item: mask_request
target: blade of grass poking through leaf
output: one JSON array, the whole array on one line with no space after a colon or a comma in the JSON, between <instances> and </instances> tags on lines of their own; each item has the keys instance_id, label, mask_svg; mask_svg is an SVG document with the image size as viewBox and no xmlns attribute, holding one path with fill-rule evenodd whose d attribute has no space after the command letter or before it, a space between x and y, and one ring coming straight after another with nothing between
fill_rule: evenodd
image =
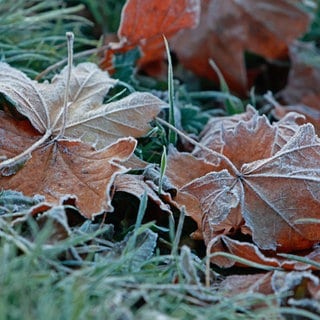
<instances>
[{"instance_id":1,"label":"blade of grass poking through leaf","mask_svg":"<svg viewBox=\"0 0 320 320\"><path fill-rule=\"evenodd\" d=\"M163 179L166 169L167 163L167 159L166 148L167 147L163 146L163 151L161 156L160 169L159 186L158 192L159 194L160 195L162 191L162 187Z\"/></svg>"},{"instance_id":2,"label":"blade of grass poking through leaf","mask_svg":"<svg viewBox=\"0 0 320 320\"><path fill-rule=\"evenodd\" d=\"M221 91L226 94L227 94L226 105L226 109L229 115L233 115L234 114L244 112L243 107L241 103L237 104L231 99L227 96L231 96L229 88L220 70L216 64L213 60L209 59L209 63L212 68L216 73L218 77L220 84Z\"/></svg>"},{"instance_id":3,"label":"blade of grass poking through leaf","mask_svg":"<svg viewBox=\"0 0 320 320\"><path fill-rule=\"evenodd\" d=\"M169 46L166 38L163 35L165 45L168 62L168 91L169 111L169 123L173 126L175 127L174 105L174 94L173 77L173 73L171 56ZM176 145L177 140L177 136L176 132L175 132L169 128L168 139L169 143Z\"/></svg>"},{"instance_id":4,"label":"blade of grass poking through leaf","mask_svg":"<svg viewBox=\"0 0 320 320\"><path fill-rule=\"evenodd\" d=\"M134 232L128 243L126 250L127 252L131 252L134 248L136 244L137 237L139 232L145 212L146 211L148 198L147 191L145 190L142 196L140 201L139 208L135 225Z\"/></svg>"},{"instance_id":5,"label":"blade of grass poking through leaf","mask_svg":"<svg viewBox=\"0 0 320 320\"><path fill-rule=\"evenodd\" d=\"M180 214L177 228L174 240L173 242L171 251L171 255L174 256L177 254L178 248L179 243L181 238L183 225L184 224L185 216L185 210L182 206Z\"/></svg>"}]
</instances>

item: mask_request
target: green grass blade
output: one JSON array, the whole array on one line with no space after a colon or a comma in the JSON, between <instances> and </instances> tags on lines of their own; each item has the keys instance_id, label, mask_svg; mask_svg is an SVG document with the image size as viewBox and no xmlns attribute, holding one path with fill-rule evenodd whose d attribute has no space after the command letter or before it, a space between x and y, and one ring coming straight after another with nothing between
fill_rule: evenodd
<instances>
[{"instance_id":1,"label":"green grass blade","mask_svg":"<svg viewBox=\"0 0 320 320\"><path fill-rule=\"evenodd\" d=\"M166 38L164 37L163 36L165 45L168 62L168 91L169 111L169 123L173 126L175 127L174 102L174 93L173 76L173 72L171 56L169 46ZM175 132L169 128L168 139L169 143L176 145L177 140L177 136L176 132Z\"/></svg>"}]
</instances>

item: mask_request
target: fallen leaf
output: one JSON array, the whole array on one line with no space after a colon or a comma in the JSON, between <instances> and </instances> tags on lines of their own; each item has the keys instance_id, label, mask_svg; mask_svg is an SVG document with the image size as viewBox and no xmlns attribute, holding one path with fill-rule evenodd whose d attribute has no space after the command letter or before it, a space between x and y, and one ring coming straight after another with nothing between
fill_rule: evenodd
<instances>
[{"instance_id":1,"label":"fallen leaf","mask_svg":"<svg viewBox=\"0 0 320 320\"><path fill-rule=\"evenodd\" d=\"M307 121L312 123L315 127L318 134L320 133L320 110L319 106L320 102L320 95L318 89L320 85L320 70L319 66L316 62L317 50L312 43L303 43L297 41L290 46L290 54L291 66L286 87L277 95L282 101L282 105L276 104L272 114L278 119L280 119L288 113L293 111L302 114L306 117Z\"/></svg>"},{"instance_id":2,"label":"fallen leaf","mask_svg":"<svg viewBox=\"0 0 320 320\"><path fill-rule=\"evenodd\" d=\"M281 59L287 56L288 45L294 40L307 31L310 19L307 14L300 9L295 2L284 0L261 1L247 0L228 0L224 1L205 0L201 2L201 13L199 26L194 29L181 31L175 38L170 41L170 45L182 63L198 75L217 80L216 75L208 63L209 59L213 60L221 71L231 89L245 95L248 89L247 74L244 58L245 50L257 54L269 59Z\"/></svg>"},{"instance_id":3,"label":"fallen leaf","mask_svg":"<svg viewBox=\"0 0 320 320\"><path fill-rule=\"evenodd\" d=\"M122 174L117 176L114 183L114 192L125 192L133 195L141 200L141 199L146 191L148 198L152 201L163 211L172 214L170 207L162 201L158 194L144 181L143 176L139 175Z\"/></svg>"},{"instance_id":4,"label":"fallen leaf","mask_svg":"<svg viewBox=\"0 0 320 320\"><path fill-rule=\"evenodd\" d=\"M101 63L105 68L109 66L110 58L110 53L121 52L126 51L136 46L140 46L142 52L142 56L138 63L140 65L146 65L152 62L158 61L163 59L165 54L165 49L163 37L170 38L182 29L188 28L196 26L199 21L200 9L200 0L166 0L162 1L148 0L128 0L122 10L120 25L118 31L119 43L114 43L109 51L107 51L105 61Z\"/></svg>"},{"instance_id":5,"label":"fallen leaf","mask_svg":"<svg viewBox=\"0 0 320 320\"><path fill-rule=\"evenodd\" d=\"M272 276L271 283L274 292L278 300L279 305L283 305L293 307L299 307L304 309L308 309L313 312L319 312L319 306L318 302L314 303L314 300L310 299L312 287L319 286L319 278L317 277L309 271L304 271L300 272L294 271L286 273L284 272L275 271Z\"/></svg>"},{"instance_id":6,"label":"fallen leaf","mask_svg":"<svg viewBox=\"0 0 320 320\"><path fill-rule=\"evenodd\" d=\"M308 249L320 239L320 231L317 223L301 224L297 221L302 218L312 218L319 219L320 213L319 209L320 149L320 143L311 124L299 126L295 121L299 119L299 115L292 113L282 122L270 124L266 117L257 115L249 109L239 122L234 122L230 119L221 119L220 127L212 121L215 134L209 140L210 128L207 128L203 137L205 146L217 146L217 151L212 150L211 154L206 150L201 154L201 158L192 159L201 167L204 162L214 165L212 171L205 169L202 175L196 177L190 176L189 169L184 181L180 179L177 183L179 191L176 200L180 194L188 196L191 200L187 199L187 205L182 201L181 205L185 205L187 212L197 223L202 232L206 244L219 235L223 234L227 235L240 233L252 236L253 243L263 250L271 250L279 252ZM168 157L167 175L174 181L170 157ZM197 203L194 198L199 202L201 211L193 209ZM214 143L219 138L220 143ZM225 126L226 120L229 125Z\"/></svg>"},{"instance_id":7,"label":"fallen leaf","mask_svg":"<svg viewBox=\"0 0 320 320\"><path fill-rule=\"evenodd\" d=\"M46 211L38 217L37 216L36 221L40 229L40 230L45 228L49 226L50 228L50 233L46 239L46 243L50 244L54 244L59 241L66 239L70 236L71 230L68 224L67 216L65 210L65 206L56 206Z\"/></svg>"},{"instance_id":8,"label":"fallen leaf","mask_svg":"<svg viewBox=\"0 0 320 320\"><path fill-rule=\"evenodd\" d=\"M229 276L221 282L219 292L230 297L232 297L243 294L257 293L261 293L265 295L269 295L265 303L261 302L261 307L270 311L270 303L272 303L277 309L282 306L296 307L309 310L314 313L319 313L319 304L313 290L319 287L319 279L308 271L293 271L289 272L275 271L257 274L239 275L233 275ZM268 317L274 319L270 314ZM255 303L255 309L257 306Z\"/></svg>"},{"instance_id":9,"label":"fallen leaf","mask_svg":"<svg viewBox=\"0 0 320 320\"><path fill-rule=\"evenodd\" d=\"M188 28L197 24L199 16L200 2L197 0L166 0L159 2L160 1L140 0L128 0L122 10L120 25L118 31L118 35L120 39L124 38L129 44L138 44L142 41L157 37L161 38L164 35L169 37L176 33L183 28Z\"/></svg>"},{"instance_id":10,"label":"fallen leaf","mask_svg":"<svg viewBox=\"0 0 320 320\"><path fill-rule=\"evenodd\" d=\"M320 83L320 68L318 64L315 60L318 54L314 44L312 43L306 43L295 41L290 47L290 57L291 65L286 86L279 94L286 104L293 105L304 105L312 108L320 112L319 104L320 98L319 90L318 90ZM293 110L298 112L298 110Z\"/></svg>"},{"instance_id":11,"label":"fallen leaf","mask_svg":"<svg viewBox=\"0 0 320 320\"><path fill-rule=\"evenodd\" d=\"M266 272L268 273L263 273L243 275L231 275L227 277L221 282L219 291L227 296L234 296L239 294L257 292L265 294L272 294L273 292L271 285L271 281L273 272Z\"/></svg>"},{"instance_id":12,"label":"fallen leaf","mask_svg":"<svg viewBox=\"0 0 320 320\"><path fill-rule=\"evenodd\" d=\"M51 129L52 133L61 129L62 117L62 109L64 102L64 94L66 83L67 68L63 69L60 75L55 76L51 83L38 83L33 81L20 71L2 62L0 65L0 91L19 113L27 117L30 121L35 129L44 134L47 130ZM92 63L82 63L72 70L70 81L70 87L68 97L68 123L76 114L80 114L96 110L102 105L102 101L107 92L118 82L109 77L108 73L98 69L96 65Z\"/></svg>"},{"instance_id":13,"label":"fallen leaf","mask_svg":"<svg viewBox=\"0 0 320 320\"><path fill-rule=\"evenodd\" d=\"M72 139L80 139L84 142L89 143L99 149L107 146L123 136L130 136L139 137L145 134L150 128L149 123L159 112L164 103L156 97L148 93L134 93L118 101L103 104L103 99L110 88L116 84L117 80L111 79L107 72L100 70L94 63L83 63L72 69L69 90L64 137ZM66 68L49 83L38 83L29 79L21 72L4 63L0 63L0 91L19 113L27 117L35 128L47 137L59 135L62 129L62 118L67 69Z\"/></svg>"},{"instance_id":14,"label":"fallen leaf","mask_svg":"<svg viewBox=\"0 0 320 320\"><path fill-rule=\"evenodd\" d=\"M177 188L178 192L173 198L171 194L167 194L166 200L179 209L185 207L186 214L191 216L197 222L198 230L194 232L192 236L198 239L202 239L202 212L199 200L190 193L180 190L191 181L214 170L218 170L220 168L205 160L200 160L188 153L180 153L172 147L170 146L167 161L166 175L171 183ZM182 167L184 170L180 171Z\"/></svg>"},{"instance_id":15,"label":"fallen leaf","mask_svg":"<svg viewBox=\"0 0 320 320\"><path fill-rule=\"evenodd\" d=\"M230 171L225 170L218 172L213 172L195 180L181 189L190 193L199 199L204 214L209 223L207 237L212 238L215 229L235 210L244 218L246 224L252 232L253 241L262 249L267 249L283 251L300 250L311 247L312 243L318 241L320 236L318 224L297 224L296 220L303 218L319 218L320 214L319 207L319 185L320 173L318 169L320 165L319 161L320 143L311 125L307 124L300 127L294 136L276 153L272 155L272 136L269 136L269 141L263 140L265 148L258 148L256 153L266 157L259 161L254 154L255 161L248 163L240 163ZM265 125L265 121L259 121L253 129L247 128L240 122L235 131L226 133L225 138L227 149L225 153L231 155L231 146L235 147L235 141L247 141L246 147L236 151L238 159L249 160L246 153L250 154L257 144L254 138L256 133ZM270 127L269 135L276 132ZM229 162L228 166L233 167Z\"/></svg>"},{"instance_id":16,"label":"fallen leaf","mask_svg":"<svg viewBox=\"0 0 320 320\"><path fill-rule=\"evenodd\" d=\"M29 197L38 194L44 195L47 201L51 203L60 204L62 200L76 197L76 205L83 215L89 218L104 211L112 211L111 201L109 192L115 176L128 170L120 164L131 156L136 146L136 140L130 138L123 138L103 149L97 151L91 146L78 141L60 140L53 140L35 150L31 159L25 163L23 167L13 175L5 177L0 177L0 188L20 191ZM37 140L38 136L30 136L29 128L24 129L19 126L19 121L13 120L0 111L1 119L0 125L1 139L0 149L5 155L20 154L24 149L24 141L29 144ZM21 143L17 144L11 142L12 136Z\"/></svg>"},{"instance_id":17,"label":"fallen leaf","mask_svg":"<svg viewBox=\"0 0 320 320\"><path fill-rule=\"evenodd\" d=\"M250 266L250 262L259 264L262 266L268 266L289 271L294 270L298 271L311 270L316 269L310 265L311 264L287 259L277 255L275 252L261 250L253 243L237 240L224 235L220 235L212 239L210 245L212 249L210 254L213 254L211 261L215 264L222 268L229 268L235 265L245 267ZM318 262L320 261L320 253L319 249L314 249L309 253L303 252L302 257L311 261ZM222 255L225 253L248 260L241 263L235 259Z\"/></svg>"}]
</instances>

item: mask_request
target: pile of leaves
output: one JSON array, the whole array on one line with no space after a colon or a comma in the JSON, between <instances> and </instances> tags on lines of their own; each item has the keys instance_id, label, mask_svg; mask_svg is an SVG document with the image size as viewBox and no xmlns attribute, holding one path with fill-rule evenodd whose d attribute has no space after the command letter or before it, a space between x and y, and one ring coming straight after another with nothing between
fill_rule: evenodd
<instances>
[{"instance_id":1,"label":"pile of leaves","mask_svg":"<svg viewBox=\"0 0 320 320\"><path fill-rule=\"evenodd\" d=\"M105 50L98 65L89 61L72 66L71 61L49 81L34 80L5 61L0 63L0 234L4 257L8 243L20 255L41 261L50 269L74 276L60 278L61 283L69 283L100 270L103 282L118 288L120 300L108 306L116 318L144 316L153 308L159 310L158 318L165 315L186 318L188 305L196 305L203 314L223 309L222 300L236 301L234 311L230 305L229 318L282 318L289 314L313 318L320 313L319 291L320 243L320 168L319 103L320 68L316 61L319 55L314 43L303 42L298 38L314 30L316 9L307 7L301 1L251 1L179 0L173 1L127 0L123 7L117 34L105 35ZM278 87L275 99L267 86L263 88L265 95L255 95L251 89L266 75L273 79L272 65L285 64L289 73L286 83ZM162 286L173 297L179 292L184 309L155 307L145 293ZM117 310L126 295L133 301L128 309ZM82 317L94 316L94 311L83 312ZM152 271L166 275L155 279ZM169 49L177 60L173 66ZM133 278L120 277L132 271ZM175 71L185 82L174 78ZM251 104L243 106L251 95ZM201 90L192 92L194 85ZM229 316L221 312L221 319Z\"/></svg>"}]
</instances>

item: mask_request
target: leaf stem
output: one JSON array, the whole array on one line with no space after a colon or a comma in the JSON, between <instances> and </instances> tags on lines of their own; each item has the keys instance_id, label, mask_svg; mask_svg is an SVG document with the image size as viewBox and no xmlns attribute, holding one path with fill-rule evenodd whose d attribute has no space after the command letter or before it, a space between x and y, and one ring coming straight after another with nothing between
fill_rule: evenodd
<instances>
[{"instance_id":1,"label":"leaf stem","mask_svg":"<svg viewBox=\"0 0 320 320\"><path fill-rule=\"evenodd\" d=\"M39 81L41 79L45 76L50 72L60 67L65 64L68 60L68 58L65 58L61 60L54 64L53 64L44 70L35 77L35 80ZM74 58L79 58L87 56L93 54L97 54L106 50L110 48L110 45L108 44L106 45L99 47L101 48L96 48L83 51L73 55Z\"/></svg>"},{"instance_id":2,"label":"leaf stem","mask_svg":"<svg viewBox=\"0 0 320 320\"><path fill-rule=\"evenodd\" d=\"M158 117L156 119L162 124L166 126L172 130L194 145L211 154L226 162L228 166L232 169L235 175L240 175L240 173L233 163L227 157L222 154L215 151L205 146L191 138L178 129L176 128L166 121Z\"/></svg>"},{"instance_id":3,"label":"leaf stem","mask_svg":"<svg viewBox=\"0 0 320 320\"><path fill-rule=\"evenodd\" d=\"M72 69L73 59L73 50L74 34L71 32L67 32L66 35L67 39L68 53L68 57L67 72L65 89L64 94L64 102L62 110L62 124L60 132L57 136L56 139L58 139L64 136L67 119L68 99L70 85L70 81ZM57 121L60 117L60 113L59 115L56 120Z\"/></svg>"}]
</instances>

